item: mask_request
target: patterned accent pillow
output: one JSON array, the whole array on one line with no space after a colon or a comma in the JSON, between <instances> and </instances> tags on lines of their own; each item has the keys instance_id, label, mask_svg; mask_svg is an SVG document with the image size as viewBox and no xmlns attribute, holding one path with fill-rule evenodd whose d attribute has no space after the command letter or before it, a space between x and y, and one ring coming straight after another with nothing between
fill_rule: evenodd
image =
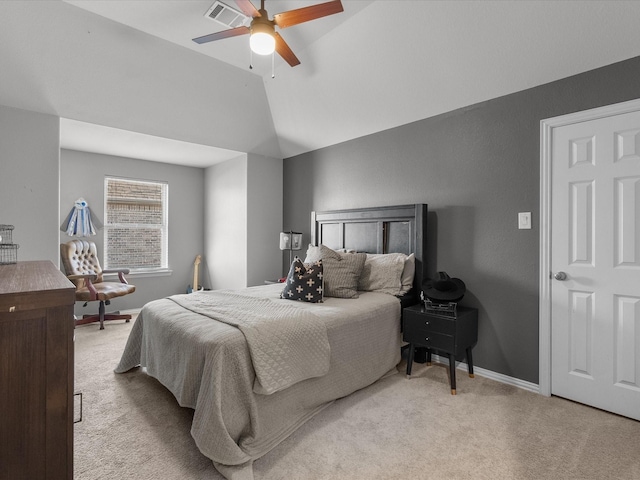
<instances>
[{"instance_id":1,"label":"patterned accent pillow","mask_svg":"<svg viewBox=\"0 0 640 480\"><path fill-rule=\"evenodd\" d=\"M288 274L285 286L280 295L280 298L285 299L304 301L312 303L323 302L323 265L322 260L306 265L297 257L294 258Z\"/></svg>"}]
</instances>

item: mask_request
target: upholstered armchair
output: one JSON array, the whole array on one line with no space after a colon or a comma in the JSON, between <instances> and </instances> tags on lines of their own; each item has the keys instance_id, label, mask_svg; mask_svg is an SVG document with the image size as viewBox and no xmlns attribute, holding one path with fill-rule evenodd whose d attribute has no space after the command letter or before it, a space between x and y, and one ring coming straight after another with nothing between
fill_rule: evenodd
<instances>
[{"instance_id":1,"label":"upholstered armchair","mask_svg":"<svg viewBox=\"0 0 640 480\"><path fill-rule=\"evenodd\" d=\"M99 314L84 315L82 319L77 319L75 324L79 325L100 321L100 330L104 329L104 321L111 320L124 319L128 323L132 315L122 315L117 312L105 314L105 305L109 305L112 298L127 295L135 291L135 286L127 283L124 275L129 273L129 269L102 270L99 262L95 243L82 240L74 240L60 245L61 258L67 276L76 286L76 301L85 301L85 307L88 302L99 301ZM119 282L103 281L103 274L118 273Z\"/></svg>"}]
</instances>

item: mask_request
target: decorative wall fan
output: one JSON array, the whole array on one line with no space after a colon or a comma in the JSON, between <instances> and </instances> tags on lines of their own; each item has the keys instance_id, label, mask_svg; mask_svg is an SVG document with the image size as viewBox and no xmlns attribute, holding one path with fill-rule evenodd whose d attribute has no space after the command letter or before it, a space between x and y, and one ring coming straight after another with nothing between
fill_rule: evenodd
<instances>
[{"instance_id":1,"label":"decorative wall fan","mask_svg":"<svg viewBox=\"0 0 640 480\"><path fill-rule=\"evenodd\" d=\"M265 0L261 0L261 7L258 11L249 0L234 0L245 15L252 18L250 26L241 26L195 38L194 42L201 44L250 33L250 47L253 52L262 55L269 55L275 51L292 67L301 63L281 36L275 30L275 25L282 29L326 16L342 12L343 8L341 0L333 0L328 2L292 10L274 15L273 20L269 20L267 12L264 7Z\"/></svg>"}]
</instances>

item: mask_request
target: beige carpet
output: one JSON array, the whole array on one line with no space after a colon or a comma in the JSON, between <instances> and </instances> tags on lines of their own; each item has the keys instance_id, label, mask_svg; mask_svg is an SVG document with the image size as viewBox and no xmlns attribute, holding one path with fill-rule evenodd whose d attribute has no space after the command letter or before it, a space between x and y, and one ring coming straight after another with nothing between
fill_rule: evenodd
<instances>
[{"instance_id":1,"label":"beige carpet","mask_svg":"<svg viewBox=\"0 0 640 480\"><path fill-rule=\"evenodd\" d=\"M450 395L446 367L436 365L429 367L417 364L411 381L402 374L392 376L335 403L315 417L276 448L253 464L256 480L269 479L305 480L310 479L492 479L640 479L640 423L555 397L549 398L479 377L472 379L458 369L458 395ZM192 411L178 406L173 396L156 381L139 370L123 375L113 373L133 323L108 322L103 332L95 324L76 328L76 391L83 392L84 405L83 420L75 425L75 480L129 479L144 480L222 479L207 458L200 454L189 433Z\"/></svg>"}]
</instances>

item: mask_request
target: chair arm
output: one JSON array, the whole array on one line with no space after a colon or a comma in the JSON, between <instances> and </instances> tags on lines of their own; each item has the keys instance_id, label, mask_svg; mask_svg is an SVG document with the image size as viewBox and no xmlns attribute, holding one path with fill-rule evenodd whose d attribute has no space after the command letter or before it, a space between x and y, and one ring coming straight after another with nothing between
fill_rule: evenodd
<instances>
[{"instance_id":1,"label":"chair arm","mask_svg":"<svg viewBox=\"0 0 640 480\"><path fill-rule=\"evenodd\" d=\"M87 279L90 281L94 281L97 279L97 275L93 274L75 274L73 275L67 275L67 278L71 280L82 279Z\"/></svg>"},{"instance_id":2,"label":"chair arm","mask_svg":"<svg viewBox=\"0 0 640 480\"><path fill-rule=\"evenodd\" d=\"M118 269L111 269L103 270L102 274L118 273L118 276L121 283L128 284L127 280L125 279L124 274L128 274L130 273L130 269L126 268L120 268Z\"/></svg>"},{"instance_id":3,"label":"chair arm","mask_svg":"<svg viewBox=\"0 0 640 480\"><path fill-rule=\"evenodd\" d=\"M85 285L93 297L97 300L97 292L92 282L97 279L97 275L93 274L77 274L73 275L68 275L67 278L71 280L80 279L84 279Z\"/></svg>"}]
</instances>

